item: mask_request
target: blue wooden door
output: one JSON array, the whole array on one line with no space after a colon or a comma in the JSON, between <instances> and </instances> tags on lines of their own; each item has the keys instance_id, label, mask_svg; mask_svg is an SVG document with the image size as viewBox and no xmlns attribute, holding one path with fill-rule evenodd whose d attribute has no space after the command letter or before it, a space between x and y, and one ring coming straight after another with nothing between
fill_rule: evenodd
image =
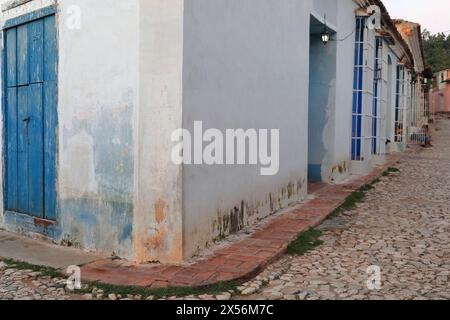
<instances>
[{"instance_id":1,"label":"blue wooden door","mask_svg":"<svg viewBox=\"0 0 450 320\"><path fill-rule=\"evenodd\" d=\"M4 78L5 100L4 117L6 126L5 135L6 161L5 194L5 205L7 211L26 214L45 219L52 220L56 219L56 181L55 177L56 161L57 93L57 40L55 16L51 15L14 26L4 30L5 42L5 69Z\"/></svg>"}]
</instances>

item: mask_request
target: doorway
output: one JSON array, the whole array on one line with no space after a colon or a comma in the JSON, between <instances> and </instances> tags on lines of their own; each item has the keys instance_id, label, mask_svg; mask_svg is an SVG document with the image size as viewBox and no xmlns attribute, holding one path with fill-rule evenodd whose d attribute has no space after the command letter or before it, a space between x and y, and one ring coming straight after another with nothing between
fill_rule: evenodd
<instances>
[{"instance_id":1,"label":"doorway","mask_svg":"<svg viewBox=\"0 0 450 320\"><path fill-rule=\"evenodd\" d=\"M321 36L327 26L311 15L310 22L310 41L309 64L309 89L308 122L309 126L308 131L308 179L309 183L327 182L327 173L328 169L327 160L329 158L333 143L332 142L334 125L333 121L334 117L336 89L336 41L330 41L324 45ZM328 32L333 35L334 31L327 27Z\"/></svg>"},{"instance_id":2,"label":"doorway","mask_svg":"<svg viewBox=\"0 0 450 320\"><path fill-rule=\"evenodd\" d=\"M9 212L24 214L42 219L56 220L56 138L57 116L57 43L56 22L54 14L42 16L35 14L21 17L7 22L4 32L5 42L5 70L3 78L5 97L4 119L5 127L5 139L4 143L6 152L5 162L5 210Z\"/></svg>"},{"instance_id":3,"label":"doorway","mask_svg":"<svg viewBox=\"0 0 450 320\"><path fill-rule=\"evenodd\" d=\"M394 99L393 98L393 94L394 90L393 89L394 81L393 70L394 72L393 66L393 62L391 56L392 55L388 55L388 69L387 73L388 77L387 82L387 101L386 106L387 104L386 123L386 154L391 153L392 146L394 133L393 123L394 123L392 114L392 110L395 110L395 104L393 103Z\"/></svg>"}]
</instances>

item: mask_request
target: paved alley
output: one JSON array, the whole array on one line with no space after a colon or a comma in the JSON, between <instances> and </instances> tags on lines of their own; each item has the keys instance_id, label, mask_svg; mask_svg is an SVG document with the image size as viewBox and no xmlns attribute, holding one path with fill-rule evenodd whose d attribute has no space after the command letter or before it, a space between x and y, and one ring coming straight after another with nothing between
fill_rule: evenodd
<instances>
[{"instance_id":1,"label":"paved alley","mask_svg":"<svg viewBox=\"0 0 450 320\"><path fill-rule=\"evenodd\" d=\"M449 119L439 121L434 135L433 148L422 149L407 156L397 167L401 171L381 179L374 189L369 192L364 202L359 204L357 208L324 223L320 228L323 232L323 245L312 252L300 257L288 257L271 266L256 280L247 284L242 290L247 293L258 292L245 298L256 299L450 299L450 124ZM375 265L381 269L381 290L369 290L366 283L372 274Z\"/></svg>"}]
</instances>

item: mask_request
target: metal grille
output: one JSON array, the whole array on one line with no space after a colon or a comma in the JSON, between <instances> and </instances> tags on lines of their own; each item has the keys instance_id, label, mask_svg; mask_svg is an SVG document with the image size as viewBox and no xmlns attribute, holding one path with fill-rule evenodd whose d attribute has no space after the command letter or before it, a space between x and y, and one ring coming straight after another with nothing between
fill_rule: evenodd
<instances>
[{"instance_id":1,"label":"metal grille","mask_svg":"<svg viewBox=\"0 0 450 320\"><path fill-rule=\"evenodd\" d=\"M402 65L398 65L397 68L396 91L395 112L395 142L403 142L405 135L405 129L404 131L405 126L406 106L406 89L405 80L406 76L405 67Z\"/></svg>"},{"instance_id":2,"label":"metal grille","mask_svg":"<svg viewBox=\"0 0 450 320\"><path fill-rule=\"evenodd\" d=\"M420 145L425 146L430 144L431 142L431 137L429 133L429 129L428 126L425 126L421 128L413 127L408 128L408 144L411 145Z\"/></svg>"},{"instance_id":3,"label":"metal grille","mask_svg":"<svg viewBox=\"0 0 450 320\"><path fill-rule=\"evenodd\" d=\"M357 17L356 21L355 44L354 71L354 84L353 97L352 120L352 160L357 161L365 161L365 155L370 154L370 142L372 138L371 131L371 123L372 113L369 109L373 98L373 75L374 71L372 63L367 63L367 61L373 61L374 42L373 37L366 26L367 21L367 17Z\"/></svg>"},{"instance_id":4,"label":"metal grille","mask_svg":"<svg viewBox=\"0 0 450 320\"><path fill-rule=\"evenodd\" d=\"M364 32L366 20L365 18L357 18L356 23L355 51L354 64L354 90L353 94L352 129L352 160L360 160L361 156L362 134L362 113L363 91L364 61Z\"/></svg>"},{"instance_id":5,"label":"metal grille","mask_svg":"<svg viewBox=\"0 0 450 320\"><path fill-rule=\"evenodd\" d=\"M387 62L385 58L383 47L383 38L377 37L375 41L375 53L374 76L373 95L372 118L372 154L376 155L385 153L385 145L386 137L381 135L386 129L386 104L387 102L384 95L384 90L387 86L387 82L385 70L386 70Z\"/></svg>"}]
</instances>

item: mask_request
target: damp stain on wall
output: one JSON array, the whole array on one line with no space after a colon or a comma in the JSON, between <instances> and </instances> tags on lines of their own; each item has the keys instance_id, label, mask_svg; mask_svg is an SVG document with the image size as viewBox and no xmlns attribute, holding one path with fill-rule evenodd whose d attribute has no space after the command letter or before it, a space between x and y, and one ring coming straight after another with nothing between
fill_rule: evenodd
<instances>
[{"instance_id":1,"label":"damp stain on wall","mask_svg":"<svg viewBox=\"0 0 450 320\"><path fill-rule=\"evenodd\" d=\"M332 166L329 174L329 178L331 182L338 182L346 178L349 174L349 161L351 160L344 160Z\"/></svg>"},{"instance_id":2,"label":"damp stain on wall","mask_svg":"<svg viewBox=\"0 0 450 320\"><path fill-rule=\"evenodd\" d=\"M217 209L216 216L212 223L212 229L203 237L208 240L204 240L203 246L207 247L212 243L223 239L231 235L235 234L248 227L264 219L280 210L297 203L305 197L306 193L306 186L305 179L300 179L294 182L291 182L281 187L275 192L271 192L267 194L264 201L250 201L242 200L239 204L232 208L227 210ZM198 252L202 250L202 244L195 250ZM197 234L200 231L196 230Z\"/></svg>"}]
</instances>

